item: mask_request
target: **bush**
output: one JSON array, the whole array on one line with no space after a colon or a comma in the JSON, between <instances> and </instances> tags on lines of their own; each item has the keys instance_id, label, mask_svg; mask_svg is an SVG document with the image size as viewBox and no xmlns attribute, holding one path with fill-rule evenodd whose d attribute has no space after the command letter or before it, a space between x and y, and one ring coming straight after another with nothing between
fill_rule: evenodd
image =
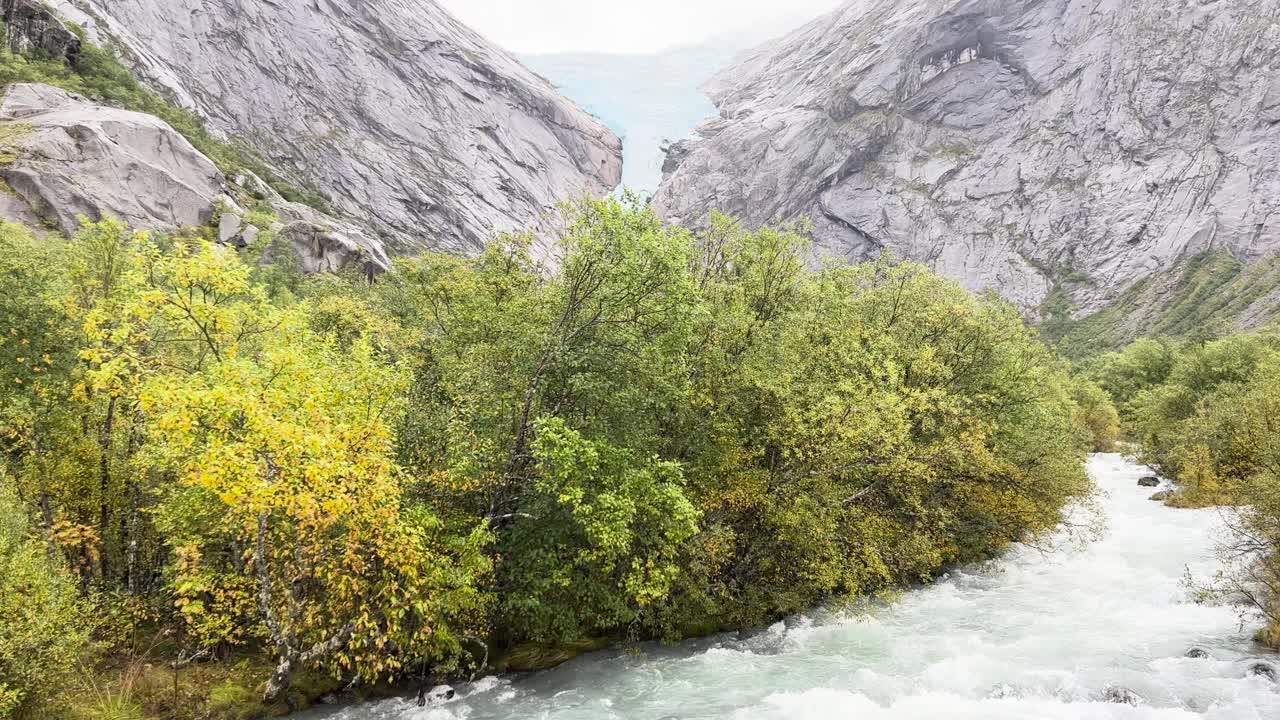
<instances>
[{"instance_id":1,"label":"bush","mask_svg":"<svg viewBox=\"0 0 1280 720\"><path fill-rule=\"evenodd\" d=\"M917 264L892 261L811 269L802 227L746 230L724 217L700 235L665 223L640 203L587 199L568 208L554 268L534 261L528 236L501 237L474 259L433 253L405 261L376 284L343 276L292 283L252 268L253 257L199 238L151 239L112 221L90 224L70 243L65 262L45 262L30 242L11 242L0 266L0 312L19 326L17 345L0 345L1 372L27 373L28 345L46 346L58 379L0 390L36 409L0 431L24 439L4 455L35 511L44 493L62 543L78 560L84 586L154 599L166 657L253 658L253 670L231 678L191 666L178 693L166 693L168 672L122 673L96 701L103 711L201 706L213 685L212 704L240 705L246 688L263 682L263 707L311 699L314 689L293 681L311 672L369 683L469 671L489 656L536 662L619 639L662 638L753 625L827 601L848 599L931 578L950 564L978 560L1057 528L1068 505L1091 489L1081 461L1086 450L1109 442L1115 416L1095 386L1075 382L1011 306L991 296L978 298Z\"/></svg>"},{"instance_id":2,"label":"bush","mask_svg":"<svg viewBox=\"0 0 1280 720\"><path fill-rule=\"evenodd\" d=\"M49 717L49 705L55 702L87 652L91 622L73 580L58 561L53 558L49 546L31 536L26 516L8 479L0 475L0 717L17 719Z\"/></svg>"},{"instance_id":3,"label":"bush","mask_svg":"<svg viewBox=\"0 0 1280 720\"><path fill-rule=\"evenodd\" d=\"M1081 378L1076 378L1072 387L1074 400L1077 407L1076 420L1081 432L1090 439L1091 449L1095 452L1113 452L1121 436L1122 429L1119 415L1110 395L1094 382Z\"/></svg>"},{"instance_id":4,"label":"bush","mask_svg":"<svg viewBox=\"0 0 1280 720\"><path fill-rule=\"evenodd\" d=\"M1169 352L1171 347L1148 341L1104 361L1102 376L1127 395L1134 431L1142 441L1141 458L1175 481L1177 490L1167 503L1176 507L1230 506L1228 532L1221 548L1223 570L1206 590L1208 595L1241 602L1257 611L1267 622L1258 639L1275 646L1280 638L1280 432L1280 339L1268 331L1234 336ZM1116 372L1117 368L1143 367L1136 359L1158 357L1159 372Z\"/></svg>"}]
</instances>

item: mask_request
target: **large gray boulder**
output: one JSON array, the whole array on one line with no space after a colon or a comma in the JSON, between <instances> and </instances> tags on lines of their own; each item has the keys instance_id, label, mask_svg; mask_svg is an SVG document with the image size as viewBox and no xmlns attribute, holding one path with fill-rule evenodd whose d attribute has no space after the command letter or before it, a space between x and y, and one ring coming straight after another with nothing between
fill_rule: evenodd
<instances>
[{"instance_id":1,"label":"large gray boulder","mask_svg":"<svg viewBox=\"0 0 1280 720\"><path fill-rule=\"evenodd\" d=\"M721 114L700 126L697 141L677 146L655 202L668 219L697 223L713 207L758 223L809 216L822 254L861 259L887 251L924 262L975 290L993 288L1031 311L1059 287L1067 291L1077 315L1101 308L1142 278L1169 271L1200 252L1220 249L1249 264L1280 248L1280 3L1272 0L855 0L789 36L763 47L716 77L707 88Z\"/></svg>"},{"instance_id":2,"label":"large gray boulder","mask_svg":"<svg viewBox=\"0 0 1280 720\"><path fill-rule=\"evenodd\" d=\"M381 243L371 242L367 233L357 225L335 219L302 204L283 202L274 206L281 219L281 224L273 229L289 241L293 250L300 259L303 273L337 272L351 266L358 267L370 277L390 268L390 261Z\"/></svg>"},{"instance_id":3,"label":"large gray boulder","mask_svg":"<svg viewBox=\"0 0 1280 720\"><path fill-rule=\"evenodd\" d=\"M4 205L10 206L10 218L29 222L33 215L69 234L77 229L81 215L95 221L110 215L137 227L165 229L205 224L211 217L213 198L221 192L222 175L213 163L162 120L146 114L105 107L51 86L39 84L15 84L8 88L0 105L0 177L9 185Z\"/></svg>"},{"instance_id":4,"label":"large gray boulder","mask_svg":"<svg viewBox=\"0 0 1280 720\"><path fill-rule=\"evenodd\" d=\"M249 173L229 183L217 167L164 121L150 115L103 106L54 87L41 84L16 84L7 88L0 104L0 178L8 185L0 191L0 218L38 227L51 226L68 235L76 231L82 217L94 221L113 216L134 227L166 231L208 224L219 209L218 239L239 248L252 243L264 229L246 223L247 213L224 192L258 193L282 223L275 229L290 242L306 273L335 272L354 265L371 274L386 270L390 263L383 245L358 226L280 197Z\"/></svg>"},{"instance_id":5,"label":"large gray boulder","mask_svg":"<svg viewBox=\"0 0 1280 720\"><path fill-rule=\"evenodd\" d=\"M463 25L432 0L364 0L357 2L198 0L52 0L57 10L86 27L90 37L115 46L141 79L207 119L214 130L250 143L286 180L318 191L338 213L366 224L401 251L434 248L471 253L498 232L551 227L555 203L586 193L603 194L616 186L621 175L620 141L602 124L558 94L552 85Z\"/></svg>"}]
</instances>

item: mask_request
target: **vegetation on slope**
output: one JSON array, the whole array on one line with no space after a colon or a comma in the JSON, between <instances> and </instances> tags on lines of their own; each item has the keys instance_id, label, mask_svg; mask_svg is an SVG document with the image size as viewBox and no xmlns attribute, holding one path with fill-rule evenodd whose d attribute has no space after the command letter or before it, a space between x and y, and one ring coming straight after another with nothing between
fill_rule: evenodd
<instances>
[{"instance_id":1,"label":"vegetation on slope","mask_svg":"<svg viewBox=\"0 0 1280 720\"><path fill-rule=\"evenodd\" d=\"M323 210L326 202L316 193L294 187L278 176L249 149L241 144L220 139L210 132L202 119L193 112L176 106L138 82L112 51L99 47L84 37L84 31L68 23L81 36L82 46L78 62L72 67L65 60L11 52L0 44L0 88L16 83L43 83L85 96L102 103L152 115L164 120L231 177L244 170L252 171L288 200L307 204Z\"/></svg>"},{"instance_id":2,"label":"vegetation on slope","mask_svg":"<svg viewBox=\"0 0 1280 720\"><path fill-rule=\"evenodd\" d=\"M1141 337L1164 337L1203 341L1240 331L1242 321L1250 327L1260 326L1275 317L1280 306L1280 258L1272 257L1247 265L1225 252L1210 251L1189 259L1176 270L1143 278L1107 308L1081 319L1072 319L1064 288L1058 287L1041 309L1045 319L1042 328L1047 338L1067 357L1081 359L1123 347Z\"/></svg>"},{"instance_id":3,"label":"vegetation on slope","mask_svg":"<svg viewBox=\"0 0 1280 720\"><path fill-rule=\"evenodd\" d=\"M84 668L75 676L6 674L0 690L12 717L159 717L251 717L287 708L292 688L326 677L371 687L383 682L470 672L611 641L684 636L767 621L787 613L931 577L949 564L985 557L1018 540L1054 529L1067 502L1088 492L1081 455L1114 428L1104 395L1072 378L1005 302L973 296L911 263L808 269L802 235L789 229L746 231L725 217L700 235L661 224L649 209L611 201L584 201L570 210L553 269L533 261L526 237L501 237L475 259L433 254L406 261L377 284L329 276L298 282L200 237L152 238L109 221L88 226L69 244L37 243L18 226L0 227L0 520L0 549L49 588L42 626L4 622L0 646L17 632L48 632L56 641L0 657L30 667ZM28 590L0 583L0 609Z\"/></svg>"}]
</instances>

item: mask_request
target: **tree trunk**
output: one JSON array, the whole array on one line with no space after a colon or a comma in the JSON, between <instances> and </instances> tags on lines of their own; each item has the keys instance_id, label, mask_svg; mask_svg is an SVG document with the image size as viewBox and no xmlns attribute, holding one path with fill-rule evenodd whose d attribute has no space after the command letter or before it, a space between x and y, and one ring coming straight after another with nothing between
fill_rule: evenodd
<instances>
[{"instance_id":1,"label":"tree trunk","mask_svg":"<svg viewBox=\"0 0 1280 720\"><path fill-rule=\"evenodd\" d=\"M296 653L288 652L282 652L278 662L266 685L263 698L265 703L272 703L289 687L296 664Z\"/></svg>"},{"instance_id":2,"label":"tree trunk","mask_svg":"<svg viewBox=\"0 0 1280 720\"><path fill-rule=\"evenodd\" d=\"M100 454L100 496L99 541L101 545L99 556L99 563L102 580L109 583L109 556L108 539L110 527L111 504L110 500L111 460L111 445L117 401L117 397L113 395L109 401L104 422L100 430L99 438Z\"/></svg>"}]
</instances>

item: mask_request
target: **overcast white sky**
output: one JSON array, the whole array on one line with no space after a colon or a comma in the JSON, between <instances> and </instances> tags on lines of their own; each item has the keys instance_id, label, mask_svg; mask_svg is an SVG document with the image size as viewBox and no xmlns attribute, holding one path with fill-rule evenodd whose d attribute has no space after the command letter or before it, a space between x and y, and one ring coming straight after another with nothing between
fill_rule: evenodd
<instances>
[{"instance_id":1,"label":"overcast white sky","mask_svg":"<svg viewBox=\"0 0 1280 720\"><path fill-rule=\"evenodd\" d=\"M441 0L442 4L458 18L508 50L518 53L581 52L593 51L613 53L648 53L696 43L714 36L754 27L769 21L803 12L815 16L839 4L840 0Z\"/></svg>"}]
</instances>

